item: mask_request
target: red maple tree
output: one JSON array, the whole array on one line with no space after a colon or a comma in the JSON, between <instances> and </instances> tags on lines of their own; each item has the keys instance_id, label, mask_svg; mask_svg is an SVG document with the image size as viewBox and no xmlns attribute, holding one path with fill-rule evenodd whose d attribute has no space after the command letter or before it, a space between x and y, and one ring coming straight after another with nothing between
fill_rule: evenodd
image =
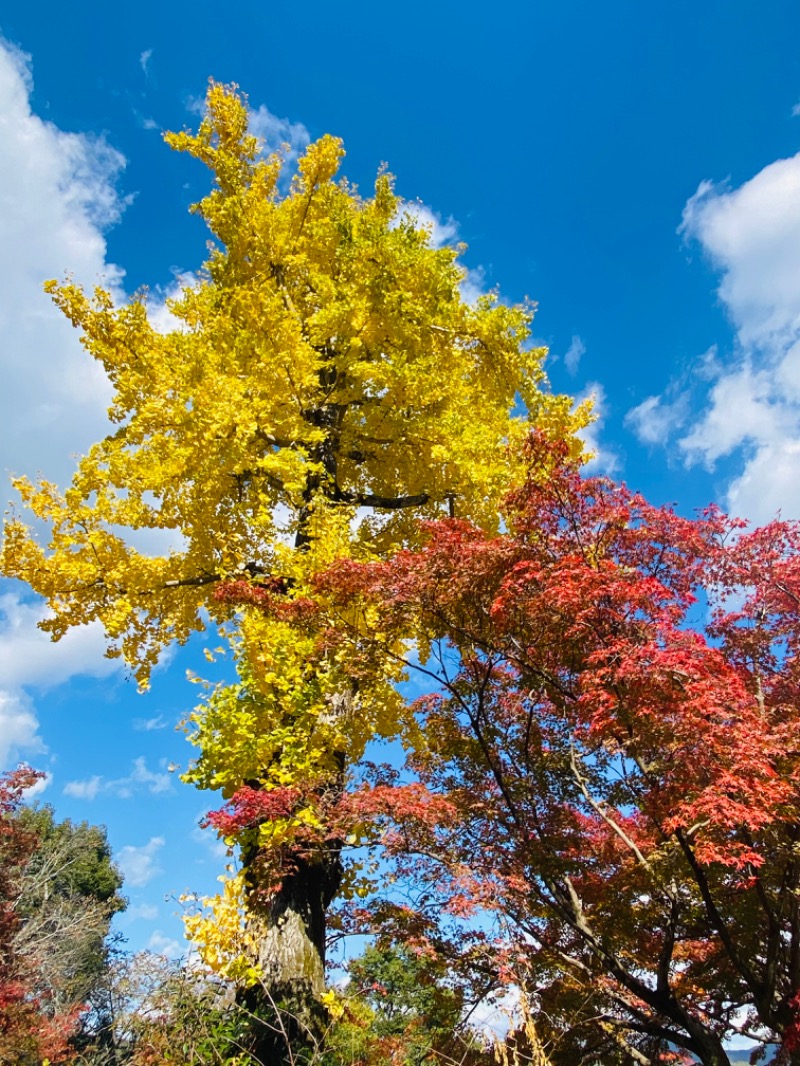
<instances>
[{"instance_id":1,"label":"red maple tree","mask_svg":"<svg viewBox=\"0 0 800 1066\"><path fill-rule=\"evenodd\" d=\"M376 787L364 786L345 801L362 819L369 812L384 829L384 842L405 870L429 886L442 913L476 908L500 916L509 935L494 946L498 975L526 991L555 1063L650 1063L696 1059L707 1066L728 1065L724 1042L733 1032L780 1044L783 1061L800 1064L800 671L800 527L781 521L751 532L714 509L689 521L602 477L584 477L562 447L536 434L528 444L528 480L508 501L504 535L490 536L457 519L429 524L427 547L374 564L341 563L320 582L320 597L347 606L370 604L370 628L349 633L360 668L371 641L382 656L415 634L431 693L415 702L425 741L409 758L416 780L405 786L389 775Z\"/></svg>"},{"instance_id":2,"label":"red maple tree","mask_svg":"<svg viewBox=\"0 0 800 1066\"><path fill-rule=\"evenodd\" d=\"M79 1005L65 1012L54 1010L37 991L37 961L31 955L20 951L17 938L21 920L17 906L22 875L38 845L37 835L24 827L17 816L26 791L44 776L41 772L22 766L0 776L0 1063L12 1063L16 1066L33 1066L43 1061L62 1062L72 1057L70 1038L75 1032L83 1006Z\"/></svg>"}]
</instances>

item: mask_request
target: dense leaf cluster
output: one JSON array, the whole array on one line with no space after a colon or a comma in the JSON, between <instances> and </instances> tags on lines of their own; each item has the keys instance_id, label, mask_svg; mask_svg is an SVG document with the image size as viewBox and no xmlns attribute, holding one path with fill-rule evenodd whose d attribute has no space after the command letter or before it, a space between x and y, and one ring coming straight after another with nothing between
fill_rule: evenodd
<instances>
[{"instance_id":1,"label":"dense leaf cluster","mask_svg":"<svg viewBox=\"0 0 800 1066\"><path fill-rule=\"evenodd\" d=\"M402 874L428 884L446 914L479 908L501 920L508 934L495 943L499 978L522 988L539 1010L558 1061L601 1061L615 1043L634 1061L657 1061L670 1049L684 1049L711 1066L728 1062L721 1041L735 1031L783 1041L786 1055L797 1056L797 991L800 986L800 913L797 841L800 833L800 671L800 528L782 521L749 533L715 510L688 521L603 478L584 478L561 446L535 435L527 445L529 480L507 500L507 534L492 536L460 520L429 524L427 545L380 563L339 565L319 584L325 597L336 591L349 609L355 596L372 605L379 644L399 633L414 634L429 656L419 667L433 688L415 707L427 745L412 754L413 784L387 777L357 793L362 817L371 806ZM353 630L353 641L361 647L367 635Z\"/></svg>"}]
</instances>

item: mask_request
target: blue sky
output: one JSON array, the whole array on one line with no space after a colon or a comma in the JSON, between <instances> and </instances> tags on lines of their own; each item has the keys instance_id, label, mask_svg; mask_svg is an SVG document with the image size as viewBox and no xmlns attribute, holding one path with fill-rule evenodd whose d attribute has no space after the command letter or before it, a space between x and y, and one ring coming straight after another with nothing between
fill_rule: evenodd
<instances>
[{"instance_id":1,"label":"blue sky","mask_svg":"<svg viewBox=\"0 0 800 1066\"><path fill-rule=\"evenodd\" d=\"M148 284L157 299L204 258L206 234L186 208L207 189L203 168L163 146L160 132L193 124L208 78L238 82L248 94L261 135L300 146L327 131L345 138L347 175L367 191L382 160L388 163L403 197L421 202L444 234L468 243L466 262L485 287L498 286L506 298L538 300L535 337L552 349L548 369L555 390L597 396L596 465L687 513L713 499L757 521L800 514L800 9L795 2L590 2L406 3L401 9L354 0L348 5L241 2L227 11L220 4L57 4L47 0L0 15L0 360L0 469L67 479L72 461L103 430L108 388L41 291L42 280L69 271L88 285L99 276L123 292ZM23 756L52 775L42 795L60 815L107 824L132 904L122 923L132 945L180 950L176 896L186 890L211 891L223 859L195 827L208 798L179 783L169 765L185 765L191 753L175 725L197 699L184 673L200 666L199 646L181 650L160 668L146 697L102 653L102 636L88 628L53 646L35 628L42 608L15 584L0 585L0 761L9 766Z\"/></svg>"}]
</instances>

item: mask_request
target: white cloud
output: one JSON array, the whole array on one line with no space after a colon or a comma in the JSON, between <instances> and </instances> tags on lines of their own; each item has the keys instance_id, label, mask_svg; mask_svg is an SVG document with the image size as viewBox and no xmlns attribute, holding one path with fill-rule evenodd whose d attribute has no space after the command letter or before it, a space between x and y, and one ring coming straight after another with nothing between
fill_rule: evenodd
<instances>
[{"instance_id":1,"label":"white cloud","mask_svg":"<svg viewBox=\"0 0 800 1066\"><path fill-rule=\"evenodd\" d=\"M752 358L748 356L739 366L721 372L709 391L707 408L688 434L681 439L681 445L690 461L702 461L711 470L717 460L728 455L745 443L761 444L772 443L779 444L796 422L797 414L785 400L785 396L774 395L775 380L772 372L755 366Z\"/></svg>"},{"instance_id":2,"label":"white cloud","mask_svg":"<svg viewBox=\"0 0 800 1066\"><path fill-rule=\"evenodd\" d=\"M800 154L774 162L736 190L703 182L684 208L681 230L687 237L698 240L721 275L719 295L733 319L743 346L773 350L796 336L800 327Z\"/></svg>"},{"instance_id":3,"label":"white cloud","mask_svg":"<svg viewBox=\"0 0 800 1066\"><path fill-rule=\"evenodd\" d=\"M664 397L649 397L629 413L626 422L645 443L676 442L688 466L698 462L713 470L721 460L727 460L724 504L735 513L759 522L770 520L779 509L789 518L800 518L800 478L795 477L800 453L800 154L772 163L738 188L704 182L686 204L680 231L686 240L698 242L719 276L718 295L735 329L733 353L724 361L713 350L697 361L694 388L686 388L676 397L674 384ZM702 407L690 418L688 410L691 399L696 407L699 394Z\"/></svg>"},{"instance_id":4,"label":"white cloud","mask_svg":"<svg viewBox=\"0 0 800 1066\"><path fill-rule=\"evenodd\" d=\"M172 781L168 772L154 772L149 770L146 765L145 757L139 757L134 760L133 769L127 780L131 786L142 785L152 794L158 794L172 790Z\"/></svg>"},{"instance_id":5,"label":"white cloud","mask_svg":"<svg viewBox=\"0 0 800 1066\"><path fill-rule=\"evenodd\" d=\"M429 231L431 247L438 248L451 245L457 241L459 230L458 224L450 215L446 220L437 212L420 201L410 201L400 200L395 218L395 225L406 219L410 221L416 229L425 229Z\"/></svg>"},{"instance_id":6,"label":"white cloud","mask_svg":"<svg viewBox=\"0 0 800 1066\"><path fill-rule=\"evenodd\" d=\"M46 690L61 684L77 675L104 677L121 670L120 660L110 660L104 656L105 644L100 627L95 624L74 628L56 645L36 626L43 616L41 602L25 602L15 593L0 594L0 767L6 766L23 754L27 757L47 751L38 731L38 721L28 688Z\"/></svg>"},{"instance_id":7,"label":"white cloud","mask_svg":"<svg viewBox=\"0 0 800 1066\"><path fill-rule=\"evenodd\" d=\"M43 616L41 602L25 602L15 593L0 594L0 766L5 766L22 754L26 756L43 753L47 749L38 733L38 723L33 702L27 688L46 690L61 684L77 675L105 677L122 669L119 660L109 660L104 655L105 644L100 627L96 624L74 628L56 645L36 626Z\"/></svg>"},{"instance_id":8,"label":"white cloud","mask_svg":"<svg viewBox=\"0 0 800 1066\"><path fill-rule=\"evenodd\" d=\"M60 685L76 674L102 678L122 669L120 661L106 658L104 652L106 645L100 625L94 623L72 629L55 645L48 635L38 628L39 621L46 615L40 601L26 602L15 593L0 594L0 688L13 691L25 686L47 689Z\"/></svg>"},{"instance_id":9,"label":"white cloud","mask_svg":"<svg viewBox=\"0 0 800 1066\"><path fill-rule=\"evenodd\" d=\"M487 285L485 271L481 265L475 268L466 268L464 278L461 283L460 290L462 299L468 304L474 305L480 297L487 293Z\"/></svg>"},{"instance_id":10,"label":"white cloud","mask_svg":"<svg viewBox=\"0 0 800 1066\"><path fill-rule=\"evenodd\" d=\"M727 491L727 505L734 514L745 516L760 524L768 522L780 513L786 518L796 518L800 513L800 486L797 481L800 468L800 437L794 437L759 447L748 459L741 474L732 481Z\"/></svg>"},{"instance_id":11,"label":"white cloud","mask_svg":"<svg viewBox=\"0 0 800 1066\"><path fill-rule=\"evenodd\" d=\"M582 469L588 474L602 474L610 477L618 470L620 463L619 456L610 448L601 442L601 434L606 414L606 395L602 384L594 382L588 385L584 393L575 398L577 405L591 399L593 406L594 421L578 433L586 448L593 456Z\"/></svg>"},{"instance_id":12,"label":"white cloud","mask_svg":"<svg viewBox=\"0 0 800 1066\"><path fill-rule=\"evenodd\" d=\"M144 791L156 795L172 790L172 779L168 771L152 771L147 767L145 758L141 755L133 761L131 773L122 778L106 779L99 775L95 775L87 779L67 782L63 790L64 794L81 799L94 800L98 794L111 795L121 799L128 799Z\"/></svg>"},{"instance_id":13,"label":"white cloud","mask_svg":"<svg viewBox=\"0 0 800 1066\"><path fill-rule=\"evenodd\" d=\"M5 341L0 349L3 389L0 398L0 470L35 475L40 472L63 483L72 469L72 454L83 451L106 430L110 387L104 373L80 347L77 333L41 290L44 280L71 272L76 282L92 287L100 279L117 293L123 272L107 260L103 230L117 220L125 205L114 184L124 164L123 157L100 138L64 132L31 112L29 101L32 84L28 57L0 39L0 250L0 330Z\"/></svg>"},{"instance_id":14,"label":"white cloud","mask_svg":"<svg viewBox=\"0 0 800 1066\"><path fill-rule=\"evenodd\" d=\"M669 441L674 440L679 431L684 430L690 420L692 395L698 386L707 389L719 376L721 367L717 346L713 344L704 354L695 360L690 373L679 376L671 381L663 395L650 395L627 412L624 418L624 425L645 445L666 446Z\"/></svg>"},{"instance_id":15,"label":"white cloud","mask_svg":"<svg viewBox=\"0 0 800 1066\"><path fill-rule=\"evenodd\" d=\"M45 752L46 748L38 732L39 723L29 699L22 693L12 693L0 691L0 768L6 768L17 761L23 753L27 756Z\"/></svg>"},{"instance_id":16,"label":"white cloud","mask_svg":"<svg viewBox=\"0 0 800 1066\"><path fill-rule=\"evenodd\" d=\"M53 775L46 771L34 784L24 791L24 796L27 801L31 800L42 794L53 783Z\"/></svg>"},{"instance_id":17,"label":"white cloud","mask_svg":"<svg viewBox=\"0 0 800 1066\"><path fill-rule=\"evenodd\" d=\"M513 985L499 994L489 995L480 1000L470 1014L469 1023L471 1028L494 1042L506 1036L510 1030L520 1024L520 991L518 986Z\"/></svg>"},{"instance_id":18,"label":"white cloud","mask_svg":"<svg viewBox=\"0 0 800 1066\"><path fill-rule=\"evenodd\" d=\"M564 363L567 371L572 377L576 374L582 357L586 351L585 345L579 335L573 336L569 347L564 357Z\"/></svg>"},{"instance_id":19,"label":"white cloud","mask_svg":"<svg viewBox=\"0 0 800 1066\"><path fill-rule=\"evenodd\" d=\"M308 129L302 123L280 118L273 114L264 104L250 112L249 125L250 132L262 141L265 155L277 152L285 156L287 164L285 175L293 171L299 157L308 146L311 139Z\"/></svg>"},{"instance_id":20,"label":"white cloud","mask_svg":"<svg viewBox=\"0 0 800 1066\"><path fill-rule=\"evenodd\" d=\"M153 48L148 48L140 53L139 60L140 66L146 77L149 73L149 64L153 54Z\"/></svg>"},{"instance_id":21,"label":"white cloud","mask_svg":"<svg viewBox=\"0 0 800 1066\"><path fill-rule=\"evenodd\" d=\"M128 906L120 919L125 924L138 920L152 921L156 919L159 913L158 907L152 904L141 903Z\"/></svg>"},{"instance_id":22,"label":"white cloud","mask_svg":"<svg viewBox=\"0 0 800 1066\"><path fill-rule=\"evenodd\" d=\"M100 775L95 775L82 781L70 781L66 783L63 790L63 794L73 798L91 800L95 799L97 795L103 786L103 779Z\"/></svg>"},{"instance_id":23,"label":"white cloud","mask_svg":"<svg viewBox=\"0 0 800 1066\"><path fill-rule=\"evenodd\" d=\"M157 836L150 839L147 844L138 847L130 845L123 846L115 858L115 862L122 873L128 887L142 887L147 884L162 871L157 862L156 857L158 853L165 845L164 837Z\"/></svg>"},{"instance_id":24,"label":"white cloud","mask_svg":"<svg viewBox=\"0 0 800 1066\"><path fill-rule=\"evenodd\" d=\"M686 404L680 399L673 403L668 403L660 396L649 396L638 405L627 412L623 422L637 437L641 442L650 445L665 445L673 432L684 422Z\"/></svg>"},{"instance_id":25,"label":"white cloud","mask_svg":"<svg viewBox=\"0 0 800 1066\"><path fill-rule=\"evenodd\" d=\"M183 949L180 943L176 940L167 936L160 930L156 930L152 934L147 944L147 949L156 954L164 956L171 959L177 959L182 955Z\"/></svg>"},{"instance_id":26,"label":"white cloud","mask_svg":"<svg viewBox=\"0 0 800 1066\"><path fill-rule=\"evenodd\" d=\"M781 508L786 517L800 517L800 479L792 476L800 438L800 154L770 164L739 188L732 189L703 183L684 209L682 233L700 243L720 275L718 293L736 328L736 357L727 367L716 363L704 410L680 442L688 461L701 461L711 468L721 458L733 456L739 469L729 484L725 502L731 510L757 521L767 521Z\"/></svg>"},{"instance_id":27,"label":"white cloud","mask_svg":"<svg viewBox=\"0 0 800 1066\"><path fill-rule=\"evenodd\" d=\"M147 719L137 718L133 720L133 728L138 731L143 731L147 732L166 728L168 723L163 714L158 715Z\"/></svg>"},{"instance_id":28,"label":"white cloud","mask_svg":"<svg viewBox=\"0 0 800 1066\"><path fill-rule=\"evenodd\" d=\"M199 285L199 279L193 272L184 270L175 270L172 283L164 287L156 287L148 294L147 307L148 320L155 330L163 334L174 331L186 332L187 328L184 322L172 314L169 306L170 302L179 299L185 289L196 289Z\"/></svg>"}]
</instances>

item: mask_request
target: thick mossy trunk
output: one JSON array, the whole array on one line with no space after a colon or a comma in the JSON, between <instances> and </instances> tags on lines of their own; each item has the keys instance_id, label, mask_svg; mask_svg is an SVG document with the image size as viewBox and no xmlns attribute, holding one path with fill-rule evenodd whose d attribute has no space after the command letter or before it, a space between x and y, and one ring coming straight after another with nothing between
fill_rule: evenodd
<instances>
[{"instance_id":1,"label":"thick mossy trunk","mask_svg":"<svg viewBox=\"0 0 800 1066\"><path fill-rule=\"evenodd\" d=\"M341 885L342 869L337 848L324 856L297 860L295 870L285 878L281 889L270 901L267 926L259 948L259 962L263 982L242 994L241 1003L252 1015L250 1051L265 1066L298 1066L311 1061L323 1045L329 1018L320 998L325 988L326 911Z\"/></svg>"}]
</instances>

